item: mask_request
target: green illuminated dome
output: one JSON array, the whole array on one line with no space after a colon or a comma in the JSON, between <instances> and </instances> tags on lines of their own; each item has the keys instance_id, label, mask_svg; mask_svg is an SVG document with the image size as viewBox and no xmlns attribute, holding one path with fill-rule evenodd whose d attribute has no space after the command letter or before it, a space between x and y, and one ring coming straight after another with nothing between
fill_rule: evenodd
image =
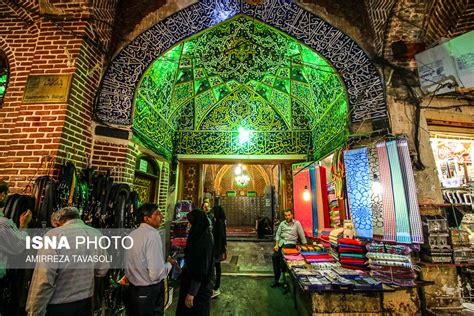
<instances>
[{"instance_id":1,"label":"green illuminated dome","mask_svg":"<svg viewBox=\"0 0 474 316\"><path fill-rule=\"evenodd\" d=\"M235 132L240 125L251 131L272 133L282 131L310 132L313 142L331 138L331 133L338 134L344 129L347 109L347 98L345 89L338 75L328 62L309 48L287 35L263 23L244 15L240 15L192 37L174 46L154 62L144 75L136 93L134 120L134 131L142 141L169 151L180 146L181 135L207 131L220 132ZM317 135L323 131L327 134L323 137Z\"/></svg>"}]
</instances>

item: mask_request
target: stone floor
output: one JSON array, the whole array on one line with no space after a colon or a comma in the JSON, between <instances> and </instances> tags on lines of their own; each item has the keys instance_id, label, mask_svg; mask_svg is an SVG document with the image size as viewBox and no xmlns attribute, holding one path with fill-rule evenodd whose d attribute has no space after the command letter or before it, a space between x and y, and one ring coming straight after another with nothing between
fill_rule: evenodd
<instances>
[{"instance_id":1,"label":"stone floor","mask_svg":"<svg viewBox=\"0 0 474 316\"><path fill-rule=\"evenodd\" d=\"M221 284L221 288L222 294L211 301L211 316L251 316L255 315L264 316L276 316L280 315L289 316L297 315L291 294L287 293L281 288L271 288L270 285L273 280L272 274L271 258L273 242L228 242L228 259L222 264L223 274ZM173 303L164 314L169 316L174 315L177 302L177 296L179 291L177 283L176 285Z\"/></svg>"}]
</instances>

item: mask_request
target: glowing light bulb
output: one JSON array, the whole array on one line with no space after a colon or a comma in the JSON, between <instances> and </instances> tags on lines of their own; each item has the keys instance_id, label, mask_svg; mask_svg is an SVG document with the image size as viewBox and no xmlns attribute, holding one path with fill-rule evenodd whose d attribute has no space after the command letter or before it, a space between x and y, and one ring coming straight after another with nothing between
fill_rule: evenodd
<instances>
[{"instance_id":1,"label":"glowing light bulb","mask_svg":"<svg viewBox=\"0 0 474 316\"><path fill-rule=\"evenodd\" d=\"M241 165L238 165L235 169L234 171L237 176L242 174L242 169Z\"/></svg>"},{"instance_id":2,"label":"glowing light bulb","mask_svg":"<svg viewBox=\"0 0 474 316\"><path fill-rule=\"evenodd\" d=\"M305 186L303 193L303 200L305 201L309 201L311 199L311 195L309 191L307 186Z\"/></svg>"}]
</instances>

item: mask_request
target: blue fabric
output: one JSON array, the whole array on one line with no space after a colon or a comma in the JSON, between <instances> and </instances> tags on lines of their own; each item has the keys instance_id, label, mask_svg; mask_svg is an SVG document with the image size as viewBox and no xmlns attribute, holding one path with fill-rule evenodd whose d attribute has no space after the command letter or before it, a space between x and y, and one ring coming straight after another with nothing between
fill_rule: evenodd
<instances>
[{"instance_id":1,"label":"blue fabric","mask_svg":"<svg viewBox=\"0 0 474 316\"><path fill-rule=\"evenodd\" d=\"M317 194L316 190L317 186L316 181L316 169L314 165L309 166L310 173L310 177L311 195L312 208L313 224L313 236L317 236L319 232L318 229L318 219L317 198Z\"/></svg>"},{"instance_id":2,"label":"blue fabric","mask_svg":"<svg viewBox=\"0 0 474 316\"><path fill-rule=\"evenodd\" d=\"M344 151L344 163L346 171L346 179L350 213L354 224L356 235L359 237L371 239L373 235L372 226L372 205L370 191L369 175L368 152L367 146L365 147Z\"/></svg>"}]
</instances>

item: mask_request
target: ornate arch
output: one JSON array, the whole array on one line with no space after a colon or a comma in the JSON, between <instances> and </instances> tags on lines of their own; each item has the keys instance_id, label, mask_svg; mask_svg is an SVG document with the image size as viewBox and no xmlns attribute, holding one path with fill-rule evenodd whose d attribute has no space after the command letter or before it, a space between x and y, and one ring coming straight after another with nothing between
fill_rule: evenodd
<instances>
[{"instance_id":1,"label":"ornate arch","mask_svg":"<svg viewBox=\"0 0 474 316\"><path fill-rule=\"evenodd\" d=\"M124 125L130 125L132 121L134 93L142 76L151 63L171 47L190 36L239 14L245 14L274 27L307 45L327 59L340 74L347 88L352 122L375 119L388 116L382 79L367 54L349 37L343 32L289 0L280 0L266 1L259 5L251 5L239 0L204 0L194 4L158 23L140 35L114 58L102 81L95 110L97 118L108 123Z\"/></svg>"}]
</instances>

